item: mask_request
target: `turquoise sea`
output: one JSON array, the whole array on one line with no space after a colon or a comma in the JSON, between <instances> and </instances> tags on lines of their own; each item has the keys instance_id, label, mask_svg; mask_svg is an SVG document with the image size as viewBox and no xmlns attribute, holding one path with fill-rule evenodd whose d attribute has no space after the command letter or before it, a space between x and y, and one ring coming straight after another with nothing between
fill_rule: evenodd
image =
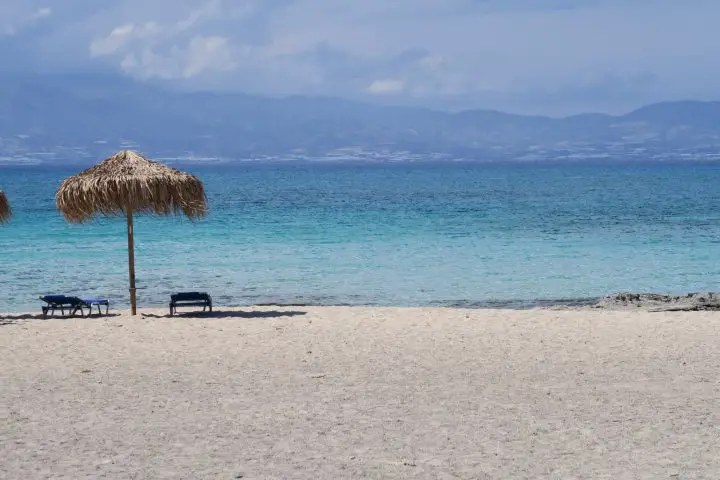
<instances>
[{"instance_id":1,"label":"turquoise sea","mask_svg":"<svg viewBox=\"0 0 720 480\"><path fill-rule=\"evenodd\" d=\"M179 217L141 217L136 220L136 257L140 307L165 305L171 292L190 290L209 291L218 305L279 304L345 304L502 306L519 307L556 302L582 303L615 291L689 292L717 289L720 278L720 165L619 165L537 164L245 165L186 167L205 182L210 209L207 219L194 223ZM54 206L54 193L62 179L82 168L0 167L0 185L10 197L16 215L11 223L0 227L0 311L38 310L38 295L54 293L109 297L117 308L127 308L127 261L125 219L101 219L85 225L67 225Z\"/></svg>"}]
</instances>

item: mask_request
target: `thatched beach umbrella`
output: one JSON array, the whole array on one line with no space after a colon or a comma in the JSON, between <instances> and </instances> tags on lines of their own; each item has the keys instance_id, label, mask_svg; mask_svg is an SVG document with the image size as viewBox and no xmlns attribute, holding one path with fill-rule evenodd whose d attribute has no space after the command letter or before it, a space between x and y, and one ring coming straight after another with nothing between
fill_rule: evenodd
<instances>
[{"instance_id":1,"label":"thatched beach umbrella","mask_svg":"<svg viewBox=\"0 0 720 480\"><path fill-rule=\"evenodd\" d=\"M12 212L7 198L4 192L0 189L0 224L7 222L11 216Z\"/></svg>"},{"instance_id":2,"label":"thatched beach umbrella","mask_svg":"<svg viewBox=\"0 0 720 480\"><path fill-rule=\"evenodd\" d=\"M168 215L174 213L181 213L192 219L199 218L205 215L207 210L206 199L202 182L195 176L147 159L134 151L121 151L95 166L65 180L57 191L56 198L57 207L69 222L81 223L98 214L109 216L123 216L127 217L130 294L132 314L136 315L136 300L134 250L133 213L141 213Z\"/></svg>"}]
</instances>

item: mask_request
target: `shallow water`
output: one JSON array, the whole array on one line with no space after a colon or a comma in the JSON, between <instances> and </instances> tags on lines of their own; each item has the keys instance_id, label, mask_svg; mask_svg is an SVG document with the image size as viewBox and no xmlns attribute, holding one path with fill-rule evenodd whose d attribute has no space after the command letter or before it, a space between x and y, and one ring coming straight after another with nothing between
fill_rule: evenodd
<instances>
[{"instance_id":1,"label":"shallow water","mask_svg":"<svg viewBox=\"0 0 720 480\"><path fill-rule=\"evenodd\" d=\"M140 217L136 219L136 259L140 306L165 305L171 292L196 289L210 292L217 304L236 305L267 303L500 306L523 307L542 301L581 302L621 290L679 293L716 289L720 274L720 165L521 165L311 165L207 167L188 167L205 181L211 214L195 224L181 218ZM125 219L99 219L86 225L68 225L54 208L54 193L61 180L79 169L0 168L0 184L12 201L16 217L0 231L0 311L37 309L39 294L58 293L109 297L119 308L127 305L127 259Z\"/></svg>"}]
</instances>

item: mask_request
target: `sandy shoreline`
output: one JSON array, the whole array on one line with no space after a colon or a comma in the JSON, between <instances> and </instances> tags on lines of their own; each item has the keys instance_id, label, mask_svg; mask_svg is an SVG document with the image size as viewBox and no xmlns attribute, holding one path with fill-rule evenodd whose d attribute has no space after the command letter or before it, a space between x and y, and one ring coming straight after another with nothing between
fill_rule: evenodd
<instances>
[{"instance_id":1,"label":"sandy shoreline","mask_svg":"<svg viewBox=\"0 0 720 480\"><path fill-rule=\"evenodd\" d=\"M717 478L720 474L720 401L720 312L633 312L590 310L486 310L343 307L238 308L209 318L166 318L166 309L142 310L143 316L40 320L0 316L0 478L509 478Z\"/></svg>"}]
</instances>

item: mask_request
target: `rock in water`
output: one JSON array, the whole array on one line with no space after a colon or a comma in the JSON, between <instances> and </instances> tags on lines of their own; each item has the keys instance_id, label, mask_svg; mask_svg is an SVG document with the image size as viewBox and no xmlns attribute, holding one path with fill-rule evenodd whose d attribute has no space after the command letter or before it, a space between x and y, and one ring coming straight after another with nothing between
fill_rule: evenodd
<instances>
[{"instance_id":1,"label":"rock in water","mask_svg":"<svg viewBox=\"0 0 720 480\"><path fill-rule=\"evenodd\" d=\"M643 309L657 311L684 311L707 310L720 310L720 293L716 292L690 293L683 296L677 296L649 293L622 292L609 295L600 300L595 306L595 308L615 309Z\"/></svg>"}]
</instances>

